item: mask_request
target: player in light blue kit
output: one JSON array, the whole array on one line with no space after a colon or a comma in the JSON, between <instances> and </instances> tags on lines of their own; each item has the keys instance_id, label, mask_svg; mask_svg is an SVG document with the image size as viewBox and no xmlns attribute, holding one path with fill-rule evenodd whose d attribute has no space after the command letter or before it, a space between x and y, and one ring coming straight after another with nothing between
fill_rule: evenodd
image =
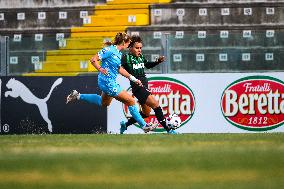
<instances>
[{"instance_id":1,"label":"player in light blue kit","mask_svg":"<svg viewBox=\"0 0 284 189\"><path fill-rule=\"evenodd\" d=\"M105 47L96 54L91 60L92 65L100 72L98 76L98 83L99 87L102 91L101 96L96 94L81 94L74 89L67 97L66 103L76 100L81 100L96 104L100 106L109 106L113 98L127 105L130 113L133 117L138 123L144 131L146 133L155 129L158 126L151 124L147 124L141 116L135 104L135 99L129 94L124 90L123 90L117 82L116 79L119 74L138 84L138 85L142 85L141 81L137 79L126 71L121 65L121 59L122 55L121 50L126 49L130 43L130 37L125 33L117 33L114 42L107 42ZM101 65L100 67L99 60L101 60Z\"/></svg>"}]
</instances>

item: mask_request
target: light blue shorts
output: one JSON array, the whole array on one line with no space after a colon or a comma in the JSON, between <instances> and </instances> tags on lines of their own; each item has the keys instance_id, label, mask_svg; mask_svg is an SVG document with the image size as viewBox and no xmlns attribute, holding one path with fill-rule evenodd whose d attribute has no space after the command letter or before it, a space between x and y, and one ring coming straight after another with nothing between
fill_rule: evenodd
<instances>
[{"instance_id":1,"label":"light blue shorts","mask_svg":"<svg viewBox=\"0 0 284 189\"><path fill-rule=\"evenodd\" d=\"M98 79L100 80L98 80L98 85L101 90L108 95L112 97L114 97L118 96L118 95L122 90L121 86L116 82L107 82L103 80Z\"/></svg>"}]
</instances>

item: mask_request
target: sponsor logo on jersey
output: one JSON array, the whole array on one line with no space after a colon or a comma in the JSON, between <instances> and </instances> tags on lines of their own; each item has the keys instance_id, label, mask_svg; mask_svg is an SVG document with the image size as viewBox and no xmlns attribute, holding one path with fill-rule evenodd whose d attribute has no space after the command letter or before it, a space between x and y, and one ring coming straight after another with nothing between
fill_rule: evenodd
<instances>
[{"instance_id":1,"label":"sponsor logo on jersey","mask_svg":"<svg viewBox=\"0 0 284 189\"><path fill-rule=\"evenodd\" d=\"M140 63L136 64L133 64L133 69L135 70L140 69L145 67L144 64L145 63Z\"/></svg>"},{"instance_id":2,"label":"sponsor logo on jersey","mask_svg":"<svg viewBox=\"0 0 284 189\"><path fill-rule=\"evenodd\" d=\"M224 91L221 98L221 107L223 115L226 119L228 121L235 126L241 129L253 131L265 131L269 130L274 129L280 126L284 123L284 83L280 80L272 77L264 76L250 76L238 80L230 84Z\"/></svg>"}]
</instances>

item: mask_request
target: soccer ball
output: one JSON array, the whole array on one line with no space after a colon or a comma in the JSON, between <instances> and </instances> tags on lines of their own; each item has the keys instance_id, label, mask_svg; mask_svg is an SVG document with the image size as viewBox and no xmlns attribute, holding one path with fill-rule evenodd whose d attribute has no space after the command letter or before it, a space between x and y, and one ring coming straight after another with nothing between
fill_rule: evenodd
<instances>
[{"instance_id":1,"label":"soccer ball","mask_svg":"<svg viewBox=\"0 0 284 189\"><path fill-rule=\"evenodd\" d=\"M166 122L167 126L171 129L178 129L176 128L180 127L181 123L181 121L180 117L176 114L170 114L169 117L166 118Z\"/></svg>"}]
</instances>

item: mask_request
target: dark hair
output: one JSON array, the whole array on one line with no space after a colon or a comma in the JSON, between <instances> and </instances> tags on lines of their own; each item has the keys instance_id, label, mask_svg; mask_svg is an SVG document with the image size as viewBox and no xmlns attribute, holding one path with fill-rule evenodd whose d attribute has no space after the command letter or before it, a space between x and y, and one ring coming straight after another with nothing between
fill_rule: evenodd
<instances>
[{"instance_id":1,"label":"dark hair","mask_svg":"<svg viewBox=\"0 0 284 189\"><path fill-rule=\"evenodd\" d=\"M131 35L131 41L128 47L128 48L132 48L133 47L135 43L142 43L142 41L141 37L137 35L133 35L132 37Z\"/></svg>"},{"instance_id":2,"label":"dark hair","mask_svg":"<svg viewBox=\"0 0 284 189\"><path fill-rule=\"evenodd\" d=\"M106 44L105 45L109 46L112 45L118 45L129 42L130 41L130 37L129 35L125 33L120 32L118 33L117 33L115 37L113 42L108 41L104 43Z\"/></svg>"}]
</instances>

